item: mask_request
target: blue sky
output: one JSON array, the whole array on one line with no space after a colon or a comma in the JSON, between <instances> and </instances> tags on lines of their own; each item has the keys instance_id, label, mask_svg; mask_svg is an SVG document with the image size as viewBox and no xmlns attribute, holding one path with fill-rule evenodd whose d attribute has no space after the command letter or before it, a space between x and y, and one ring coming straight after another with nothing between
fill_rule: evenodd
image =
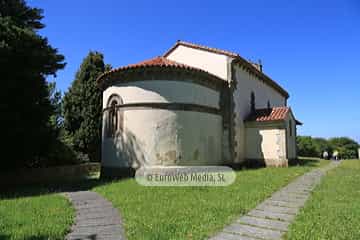
<instances>
[{"instance_id":1,"label":"blue sky","mask_svg":"<svg viewBox=\"0 0 360 240\"><path fill-rule=\"evenodd\" d=\"M117 1L113 0L91 1L80 0L74 1L55 1L30 0L27 4L44 9L46 28L40 32L47 37L52 45L65 55L67 64L66 68L58 73L56 80L58 88L64 91L68 89L82 60L91 49L104 53L106 63L110 63L114 67L125 65L163 54L178 39L229 50L237 52L247 59L261 59L266 73L283 86L290 94L289 104L293 109L297 118L305 124L299 128L299 134L325 137L340 136L351 136L360 142L360 73L360 0L333 0L273 1L264 0L248 1L202 1L198 0L166 1Z\"/></svg>"}]
</instances>

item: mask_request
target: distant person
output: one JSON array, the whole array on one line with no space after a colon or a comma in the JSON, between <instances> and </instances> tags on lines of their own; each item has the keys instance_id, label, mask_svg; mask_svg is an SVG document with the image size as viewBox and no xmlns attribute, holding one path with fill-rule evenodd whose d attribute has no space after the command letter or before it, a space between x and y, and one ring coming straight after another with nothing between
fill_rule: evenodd
<instances>
[{"instance_id":1,"label":"distant person","mask_svg":"<svg viewBox=\"0 0 360 240\"><path fill-rule=\"evenodd\" d=\"M328 159L329 157L329 155L327 151L324 151L323 154L323 159Z\"/></svg>"},{"instance_id":2,"label":"distant person","mask_svg":"<svg viewBox=\"0 0 360 240\"><path fill-rule=\"evenodd\" d=\"M333 158L337 161L338 160L338 156L339 154L337 150L336 149L333 153Z\"/></svg>"}]
</instances>

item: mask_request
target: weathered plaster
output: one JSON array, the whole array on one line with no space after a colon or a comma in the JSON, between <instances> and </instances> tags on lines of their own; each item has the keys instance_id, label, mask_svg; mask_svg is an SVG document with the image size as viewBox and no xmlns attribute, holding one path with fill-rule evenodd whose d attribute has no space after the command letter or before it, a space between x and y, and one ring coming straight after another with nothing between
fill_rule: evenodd
<instances>
[{"instance_id":1,"label":"weathered plaster","mask_svg":"<svg viewBox=\"0 0 360 240\"><path fill-rule=\"evenodd\" d=\"M187 111L174 111L153 109L151 110L132 110L124 112L124 131L118 133L115 138L107 138L103 139L103 150L102 165L108 167L130 167L137 168L143 165L198 165L221 164L222 119L219 115Z\"/></svg>"},{"instance_id":2,"label":"weathered plaster","mask_svg":"<svg viewBox=\"0 0 360 240\"><path fill-rule=\"evenodd\" d=\"M222 163L222 139L223 122L220 97L221 91L188 81L145 80L147 81L139 81L119 82L115 85L107 88L103 92L103 100L106 104L108 98L116 93L123 99L123 105L116 108L123 113L123 131L119 131L114 138L103 138L102 159L102 166L107 169L120 168L137 168L145 165L214 165ZM104 122L106 121L107 109L103 112ZM107 105L102 105L105 110Z\"/></svg>"},{"instance_id":3,"label":"weathered plaster","mask_svg":"<svg viewBox=\"0 0 360 240\"><path fill-rule=\"evenodd\" d=\"M245 153L245 157L248 161L255 160L263 160L267 166L282 166L287 165L286 148L285 133L285 129L276 129L256 127L246 128L246 142L245 146L246 150Z\"/></svg>"}]
</instances>

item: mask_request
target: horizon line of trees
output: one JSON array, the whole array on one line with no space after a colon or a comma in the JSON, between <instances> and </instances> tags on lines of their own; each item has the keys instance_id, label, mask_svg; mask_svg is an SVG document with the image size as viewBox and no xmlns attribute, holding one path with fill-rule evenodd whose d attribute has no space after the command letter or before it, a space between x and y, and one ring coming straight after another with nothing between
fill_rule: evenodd
<instances>
[{"instance_id":1,"label":"horizon line of trees","mask_svg":"<svg viewBox=\"0 0 360 240\"><path fill-rule=\"evenodd\" d=\"M358 154L358 150L360 146L356 141L348 137L335 137L327 139L318 137L304 136L297 136L297 150L299 156L308 157L318 157L322 158L325 151L331 156L336 150L340 158L345 159L352 159L359 158Z\"/></svg>"}]
</instances>

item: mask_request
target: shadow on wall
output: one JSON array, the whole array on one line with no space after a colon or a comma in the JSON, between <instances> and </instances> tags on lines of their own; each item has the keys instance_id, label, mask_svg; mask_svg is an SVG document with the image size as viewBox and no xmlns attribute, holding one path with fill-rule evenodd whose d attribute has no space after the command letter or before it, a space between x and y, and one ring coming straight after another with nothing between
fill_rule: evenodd
<instances>
[{"instance_id":1,"label":"shadow on wall","mask_svg":"<svg viewBox=\"0 0 360 240\"><path fill-rule=\"evenodd\" d=\"M104 166L120 167L124 168L129 167L138 168L147 164L147 162L143 148L143 145L136 137L133 133L127 130L122 131L118 131L114 137L109 138L105 139L103 149L103 162Z\"/></svg>"},{"instance_id":2,"label":"shadow on wall","mask_svg":"<svg viewBox=\"0 0 360 240\"><path fill-rule=\"evenodd\" d=\"M266 166L265 159L265 155L262 148L263 141L263 137L260 133L260 129L254 128L253 129L249 135L249 131L245 130L246 131L246 135L245 137L247 142L245 152L246 150L246 158L243 164L243 167L248 168L261 168Z\"/></svg>"}]
</instances>

